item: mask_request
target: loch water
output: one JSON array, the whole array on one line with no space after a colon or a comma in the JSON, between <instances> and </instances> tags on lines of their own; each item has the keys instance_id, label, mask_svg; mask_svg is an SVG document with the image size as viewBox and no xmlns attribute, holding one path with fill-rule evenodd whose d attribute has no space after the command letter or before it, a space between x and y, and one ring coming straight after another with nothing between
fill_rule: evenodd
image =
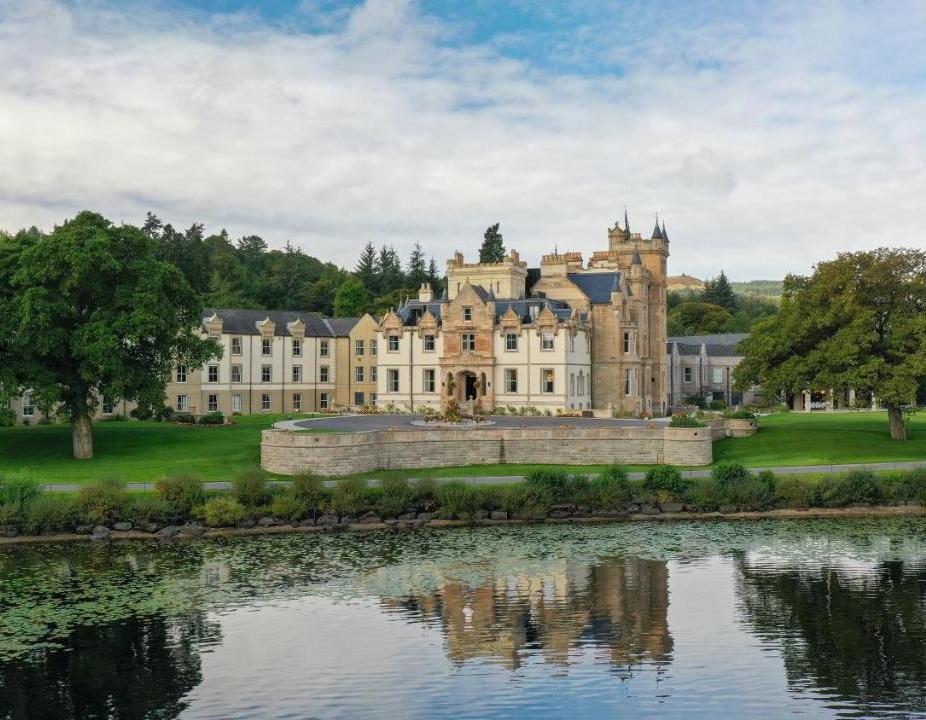
<instances>
[{"instance_id":1,"label":"loch water","mask_svg":"<svg viewBox=\"0 0 926 720\"><path fill-rule=\"evenodd\" d=\"M856 519L625 523L491 527L352 534L296 534L175 543L133 542L9 546L0 550L0 719L283 718L914 718L926 717L926 518Z\"/></svg>"}]
</instances>

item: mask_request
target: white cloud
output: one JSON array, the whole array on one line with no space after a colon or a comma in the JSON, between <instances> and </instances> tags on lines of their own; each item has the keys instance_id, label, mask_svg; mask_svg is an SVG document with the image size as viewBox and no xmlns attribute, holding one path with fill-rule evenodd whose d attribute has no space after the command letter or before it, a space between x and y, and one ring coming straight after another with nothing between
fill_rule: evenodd
<instances>
[{"instance_id":1,"label":"white cloud","mask_svg":"<svg viewBox=\"0 0 926 720\"><path fill-rule=\"evenodd\" d=\"M588 252L604 247L606 228L629 204L633 229L649 231L655 211L667 219L673 243L670 271L709 275L723 267L735 278L776 277L844 249L890 244L921 244L926 217L926 135L922 37L926 16L915 4L872 7L822 3L805 12L786 7L752 24L734 21L665 24L666 32L620 43L616 27L579 28L585 55L609 52L626 66L623 76L581 76L539 67L499 54L488 46L444 43L455 30L421 15L410 1L370 0L324 33L308 34L243 15L214 19L41 0L0 2L0 227L48 226L87 207L120 221L140 222L149 207L179 226L197 220L237 235L256 232L278 247L289 238L311 253L351 267L363 243L393 243L404 254L417 239L441 262L457 247L473 256L487 224L500 220L508 244L535 260L555 244Z\"/></svg>"}]
</instances>

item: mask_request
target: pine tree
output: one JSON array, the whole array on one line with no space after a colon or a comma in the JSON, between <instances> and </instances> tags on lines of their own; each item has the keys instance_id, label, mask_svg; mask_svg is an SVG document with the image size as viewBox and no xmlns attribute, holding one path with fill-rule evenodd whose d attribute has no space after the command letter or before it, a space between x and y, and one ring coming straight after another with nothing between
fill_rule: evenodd
<instances>
[{"instance_id":1,"label":"pine tree","mask_svg":"<svg viewBox=\"0 0 926 720\"><path fill-rule=\"evenodd\" d=\"M505 256L505 251L502 234L499 231L499 223L496 223L488 227L484 234L484 241L480 249L479 258L479 263L498 263L504 260Z\"/></svg>"},{"instance_id":2,"label":"pine tree","mask_svg":"<svg viewBox=\"0 0 926 720\"><path fill-rule=\"evenodd\" d=\"M146 212L146 218L141 230L146 236L152 239L158 239L163 224L159 218L155 214L150 211Z\"/></svg>"},{"instance_id":3,"label":"pine tree","mask_svg":"<svg viewBox=\"0 0 926 720\"><path fill-rule=\"evenodd\" d=\"M442 286L442 278L439 273L436 263L432 255L429 264L427 274L427 280L434 292L437 293Z\"/></svg>"},{"instance_id":4,"label":"pine tree","mask_svg":"<svg viewBox=\"0 0 926 720\"><path fill-rule=\"evenodd\" d=\"M377 262L377 269L380 280L379 289L379 294L387 294L404 286L405 279L400 260L394 248L390 246L383 245L380 250Z\"/></svg>"},{"instance_id":5,"label":"pine tree","mask_svg":"<svg viewBox=\"0 0 926 720\"><path fill-rule=\"evenodd\" d=\"M428 277L424 254L421 247L420 243L416 241L409 259L407 277L407 283L410 288L417 290L423 283L427 282Z\"/></svg>"},{"instance_id":6,"label":"pine tree","mask_svg":"<svg viewBox=\"0 0 926 720\"><path fill-rule=\"evenodd\" d=\"M372 294L377 294L379 291L379 276L377 266L377 258L375 249L372 242L368 242L363 249L355 269L354 274L367 290Z\"/></svg>"},{"instance_id":7,"label":"pine tree","mask_svg":"<svg viewBox=\"0 0 926 720\"><path fill-rule=\"evenodd\" d=\"M701 296L701 302L708 303L720 306L731 312L735 312L737 308L737 299L722 269L720 273L716 278L707 282Z\"/></svg>"}]
</instances>

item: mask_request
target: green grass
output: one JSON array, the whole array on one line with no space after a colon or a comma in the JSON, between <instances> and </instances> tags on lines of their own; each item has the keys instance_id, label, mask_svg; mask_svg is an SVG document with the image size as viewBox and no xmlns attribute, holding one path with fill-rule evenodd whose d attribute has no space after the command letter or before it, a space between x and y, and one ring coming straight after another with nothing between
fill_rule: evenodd
<instances>
[{"instance_id":1,"label":"green grass","mask_svg":"<svg viewBox=\"0 0 926 720\"><path fill-rule=\"evenodd\" d=\"M751 467L788 466L926 460L926 413L915 414L907 421L908 441L902 442L890 439L887 412L843 413L820 413L785 413L759 418L760 431L751 438L727 439L714 444L714 462L734 460Z\"/></svg>"},{"instance_id":2,"label":"green grass","mask_svg":"<svg viewBox=\"0 0 926 720\"><path fill-rule=\"evenodd\" d=\"M77 461L72 458L70 428L67 424L26 426L0 429L0 476L18 476L44 483L79 483L111 476L129 482L152 481L174 471L191 472L207 480L230 480L240 468L259 465L260 432L277 420L313 416L253 415L236 417L236 424L218 427L186 426L148 421L101 422L94 425L94 459Z\"/></svg>"},{"instance_id":3,"label":"green grass","mask_svg":"<svg viewBox=\"0 0 926 720\"><path fill-rule=\"evenodd\" d=\"M70 429L65 425L0 428L0 476L18 476L44 483L80 483L110 476L129 482L148 482L175 471L195 473L205 480L230 480L240 468L259 465L260 432L277 420L291 416L255 415L236 418L238 425L220 427L184 427L165 423L125 421L97 423L94 428L95 458L84 462L71 459ZM890 439L886 413L866 413L800 414L777 414L760 419L760 432L752 438L724 440L714 445L715 461L735 460L751 467L926 460L926 413L913 416L908 422L909 440L901 443ZM366 478L525 475L541 465L492 464L450 468L389 470L361 474ZM573 473L600 473L602 464L554 467ZM644 470L635 465L627 470Z\"/></svg>"}]
</instances>

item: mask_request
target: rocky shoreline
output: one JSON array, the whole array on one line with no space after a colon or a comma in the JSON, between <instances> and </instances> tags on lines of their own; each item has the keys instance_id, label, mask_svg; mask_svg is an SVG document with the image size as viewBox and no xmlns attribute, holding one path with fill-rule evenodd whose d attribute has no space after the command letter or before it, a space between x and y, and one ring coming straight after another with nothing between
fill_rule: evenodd
<instances>
[{"instance_id":1,"label":"rocky shoreline","mask_svg":"<svg viewBox=\"0 0 926 720\"><path fill-rule=\"evenodd\" d=\"M80 532L34 535L0 535L0 545L91 541L99 543L122 540L144 540L165 542L261 535L303 533L358 532L388 530L401 531L405 530L540 524L596 524L618 522L709 520L811 519L853 517L926 517L926 505L856 506L836 508L779 509L760 511L740 511L734 508L708 512L686 510L677 504L668 503L664 506L647 506L636 512L603 512L586 515L565 508L554 509L544 517L510 517L504 512L491 512L484 517L468 520L439 518L432 513L418 513L413 517L406 516L384 519L369 515L331 522L330 516L293 523L269 517L235 527L213 528L196 523L175 526L134 528L128 523L116 523L112 528L102 525L80 528Z\"/></svg>"}]
</instances>

